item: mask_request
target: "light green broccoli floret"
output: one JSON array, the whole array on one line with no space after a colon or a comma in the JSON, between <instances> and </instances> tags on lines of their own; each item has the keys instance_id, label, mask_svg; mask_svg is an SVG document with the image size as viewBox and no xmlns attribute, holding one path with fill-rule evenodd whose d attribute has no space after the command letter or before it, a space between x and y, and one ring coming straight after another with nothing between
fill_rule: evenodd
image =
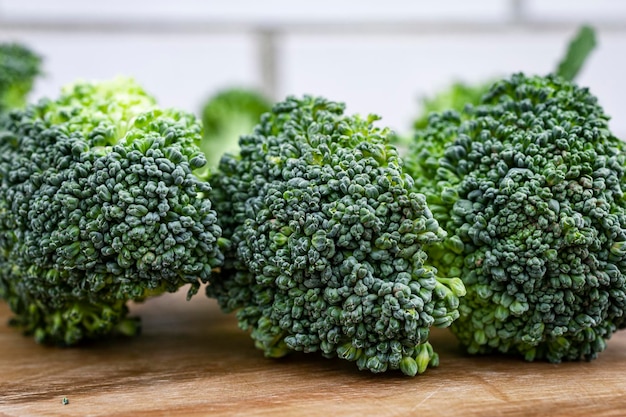
<instances>
[{"instance_id":1,"label":"light green broccoli floret","mask_svg":"<svg viewBox=\"0 0 626 417\"><path fill-rule=\"evenodd\" d=\"M40 342L67 345L117 332L133 335L139 329L135 320L127 318L126 300L139 300L190 284L189 295L197 291L200 281L207 282L213 268L220 265L223 258L217 244L221 231L210 201L211 186L193 175L192 170L205 166L206 160L197 145L201 137L201 126L194 116L177 110L160 109L152 97L130 79L98 83L80 83L67 87L56 100L46 100L6 114L0 132L0 296L8 302L15 315L13 323Z\"/></svg>"},{"instance_id":2,"label":"light green broccoli floret","mask_svg":"<svg viewBox=\"0 0 626 417\"><path fill-rule=\"evenodd\" d=\"M432 116L427 127L418 132L406 165L416 179L415 187L424 193L435 217L449 234L443 242L427 248L429 258L444 276L462 278L468 293L461 301L460 318L450 327L470 353L502 352L523 355L527 360L546 359L552 362L593 358L605 348L607 339L618 329L626 327L626 212L624 167L626 156L620 149L624 145L609 131L606 114L589 91L557 76L530 76L516 74L494 84L479 105L459 113L451 111Z\"/></svg>"},{"instance_id":3,"label":"light green broccoli floret","mask_svg":"<svg viewBox=\"0 0 626 417\"><path fill-rule=\"evenodd\" d=\"M207 169L213 170L218 166L221 156L226 153L236 153L238 149L238 142L241 135L249 133L259 123L261 115L271 110L271 104L263 95L253 90L241 88L231 88L219 92L208 99L202 110L202 119L204 131L201 148L207 158Z\"/></svg>"},{"instance_id":4,"label":"light green broccoli floret","mask_svg":"<svg viewBox=\"0 0 626 417\"><path fill-rule=\"evenodd\" d=\"M35 53L25 46L15 43L10 43L6 44L0 44L0 113L15 108L23 108L26 104L26 99L28 94L31 90L35 79L41 72L41 58Z\"/></svg>"},{"instance_id":5,"label":"light green broccoli floret","mask_svg":"<svg viewBox=\"0 0 626 417\"><path fill-rule=\"evenodd\" d=\"M482 97L488 90L492 83L486 82L473 84L457 81L447 88L430 97L424 97L421 101L422 108L420 116L413 122L413 129L424 129L428 124L428 118L433 113L437 113L449 110L460 112L468 105L475 105L479 104Z\"/></svg>"},{"instance_id":6,"label":"light green broccoli floret","mask_svg":"<svg viewBox=\"0 0 626 417\"><path fill-rule=\"evenodd\" d=\"M377 372L396 369L412 376L438 364L438 357L427 340L431 326L448 327L458 316L457 308L464 289L460 280L440 277L434 268L427 266L424 248L443 239L444 234L428 208L423 195L411 192L413 181L403 170L394 147L388 143L390 131L373 126L376 116L364 117L344 115L344 105L309 96L300 99L291 97L275 105L251 134L240 138L240 155L226 155L221 160L218 173L211 179L215 187L214 200L224 234L230 241L223 273L215 277L207 288L208 295L217 298L224 311L236 311L240 326L250 330L257 347L271 357L280 357L291 351L315 352L356 362L359 368Z\"/></svg>"}]
</instances>

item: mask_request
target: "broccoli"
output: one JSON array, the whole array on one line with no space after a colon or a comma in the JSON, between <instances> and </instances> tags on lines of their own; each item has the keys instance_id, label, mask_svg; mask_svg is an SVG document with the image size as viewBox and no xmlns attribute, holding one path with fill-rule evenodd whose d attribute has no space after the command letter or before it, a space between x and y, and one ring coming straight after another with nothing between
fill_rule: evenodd
<instances>
[{"instance_id":1,"label":"broccoli","mask_svg":"<svg viewBox=\"0 0 626 417\"><path fill-rule=\"evenodd\" d=\"M0 112L4 112L14 108L23 108L26 104L26 97L33 85L34 80L41 72L41 58L35 53L26 47L22 45L14 43L8 44L0 44Z\"/></svg>"},{"instance_id":2,"label":"broccoli","mask_svg":"<svg viewBox=\"0 0 626 417\"><path fill-rule=\"evenodd\" d=\"M623 145L608 129L608 118L589 90L555 75L529 76L519 73L495 83L477 107L466 107L462 113L450 111L430 116L428 127L417 134L405 167L415 177L415 188L425 193L434 216L449 233L445 240L425 249L433 263L445 276L462 278L468 293L460 302L460 318L450 327L470 353L500 352L523 355L526 360L543 359L556 363L564 360L593 359L605 348L607 339L618 329L626 327L626 207Z\"/></svg>"},{"instance_id":3,"label":"broccoli","mask_svg":"<svg viewBox=\"0 0 626 417\"><path fill-rule=\"evenodd\" d=\"M265 114L252 133L240 137L240 156L225 154L213 179L214 201L219 221L230 244L222 273L212 279L206 291L228 312L236 310L240 328L249 329L257 347L269 357L280 357L291 351L320 352L324 356L356 361L357 367L375 372L397 369L410 376L424 372L428 365L436 366L439 358L428 342L430 326L447 327L458 317L459 297L465 293L461 281L438 276L435 269L425 265L426 255L423 248L443 239L444 233L428 208L423 195L411 192L412 180L403 170L394 147L387 142L391 131L372 126L377 116L362 117L344 115L344 105L319 98L306 96L301 99L290 97L274 106L271 113Z\"/></svg>"},{"instance_id":4,"label":"broccoli","mask_svg":"<svg viewBox=\"0 0 626 417\"><path fill-rule=\"evenodd\" d=\"M201 125L193 115L176 110L161 110L152 98L131 79L119 79L100 83L78 83L64 89L58 99L42 101L5 115L0 127L0 297L6 300L15 315L13 323L42 343L69 345L113 333L134 334L139 330L137 321L127 317L127 300L140 300L190 284L189 297L198 290L199 281L207 281L214 267L218 267L223 259L218 243L221 233L210 199L211 186L193 175L191 170L201 168L207 161L197 145L201 137Z\"/></svg>"},{"instance_id":5,"label":"broccoli","mask_svg":"<svg viewBox=\"0 0 626 417\"><path fill-rule=\"evenodd\" d=\"M239 137L252 131L253 127L259 122L262 114L270 111L271 105L265 97L256 91L240 88L231 88L219 92L208 99L202 110L202 120L204 127L203 139L200 146L208 161L205 171L216 168L223 153L237 152Z\"/></svg>"}]
</instances>

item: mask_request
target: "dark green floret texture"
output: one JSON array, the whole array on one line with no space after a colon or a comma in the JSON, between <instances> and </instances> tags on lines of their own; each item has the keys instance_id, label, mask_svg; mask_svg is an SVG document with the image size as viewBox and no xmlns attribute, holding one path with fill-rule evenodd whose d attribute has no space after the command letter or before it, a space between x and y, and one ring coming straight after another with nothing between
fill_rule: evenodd
<instances>
[{"instance_id":1,"label":"dark green floret texture","mask_svg":"<svg viewBox=\"0 0 626 417\"><path fill-rule=\"evenodd\" d=\"M0 112L4 112L14 108L20 108L25 106L27 95L32 88L35 79L41 72L41 58L34 52L27 47L23 45L15 43L5 43L0 45Z\"/></svg>"},{"instance_id":2,"label":"dark green floret texture","mask_svg":"<svg viewBox=\"0 0 626 417\"><path fill-rule=\"evenodd\" d=\"M189 284L189 295L197 291L200 283L208 280L214 267L218 267L224 259L216 242L222 234L210 201L211 186L193 175L193 170L203 167L206 161L198 146L202 127L194 116L177 110L163 110L132 80L120 79L100 83L79 83L65 89L58 99L41 101L22 110L8 113L0 125L0 296L7 301L15 316L13 323L39 342L68 345L114 333L135 334L139 328L136 320L127 317L127 300L140 300Z\"/></svg>"},{"instance_id":3,"label":"dark green floret texture","mask_svg":"<svg viewBox=\"0 0 626 417\"><path fill-rule=\"evenodd\" d=\"M435 217L449 234L445 240L427 249L430 259L444 276L462 278L468 294L461 299L460 318L450 327L470 353L502 352L522 355L528 360L545 359L551 362L595 358L606 346L606 340L617 330L626 327L626 212L623 144L608 130L607 116L589 91L555 76L528 76L517 74L494 84L478 106L466 108L463 113L447 112L431 116L427 127L417 134L407 165L416 180L416 187L428 195L428 202Z\"/></svg>"},{"instance_id":4,"label":"dark green floret texture","mask_svg":"<svg viewBox=\"0 0 626 417\"><path fill-rule=\"evenodd\" d=\"M209 296L216 297L224 311L236 311L240 326L250 330L257 347L270 357L280 357L291 351L318 352L328 358L337 357L356 362L359 368L377 372L398 369L411 376L425 371L428 365L437 365L438 357L427 340L431 326L448 327L458 316L459 297L465 293L461 280L439 277L435 269L426 265L425 247L442 240L445 235L428 208L424 196L412 192L413 179L404 173L395 149L388 142L390 131L373 126L376 116L363 117L344 115L344 105L306 95L303 99L291 98L274 106L272 112L264 115L252 134L240 138L240 155L226 155L221 160L218 173L212 178L216 207L225 235L230 241L223 273L213 279L207 289Z\"/></svg>"}]
</instances>

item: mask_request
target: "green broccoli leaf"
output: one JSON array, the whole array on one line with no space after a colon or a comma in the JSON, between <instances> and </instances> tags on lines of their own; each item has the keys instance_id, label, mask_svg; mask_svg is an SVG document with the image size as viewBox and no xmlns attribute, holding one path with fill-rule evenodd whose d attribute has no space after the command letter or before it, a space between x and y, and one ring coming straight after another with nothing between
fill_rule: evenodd
<instances>
[{"instance_id":1,"label":"green broccoli leaf","mask_svg":"<svg viewBox=\"0 0 626 417\"><path fill-rule=\"evenodd\" d=\"M574 80L586 61L589 55L596 46L596 38L594 29L589 26L582 26L575 36L570 42L566 53L560 62L555 73L556 74L567 80Z\"/></svg>"}]
</instances>

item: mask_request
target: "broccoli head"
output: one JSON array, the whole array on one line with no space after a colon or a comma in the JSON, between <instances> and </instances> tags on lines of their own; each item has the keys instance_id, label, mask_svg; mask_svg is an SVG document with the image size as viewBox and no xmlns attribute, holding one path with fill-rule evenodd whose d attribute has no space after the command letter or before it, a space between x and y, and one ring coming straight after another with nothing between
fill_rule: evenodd
<instances>
[{"instance_id":1,"label":"broccoli head","mask_svg":"<svg viewBox=\"0 0 626 417\"><path fill-rule=\"evenodd\" d=\"M41 72L41 58L36 54L25 46L14 43L8 44L0 44L0 113L13 108L20 108L25 106L26 102L26 97L32 87L34 80Z\"/></svg>"},{"instance_id":2,"label":"broccoli head","mask_svg":"<svg viewBox=\"0 0 626 417\"><path fill-rule=\"evenodd\" d=\"M468 108L461 114L452 111L432 116L426 129L418 132L406 165L416 179L416 187L424 192L435 217L449 233L444 241L426 250L435 265L447 277L461 277L468 293L461 301L459 319L450 327L470 353L503 352L522 355L528 360L546 359L552 362L594 358L605 348L607 339L618 329L626 327L626 212L623 144L608 130L606 115L591 92L557 76L528 76L517 74L494 84L478 106Z\"/></svg>"},{"instance_id":3,"label":"broccoli head","mask_svg":"<svg viewBox=\"0 0 626 417\"><path fill-rule=\"evenodd\" d=\"M6 114L0 128L0 296L6 300L15 314L14 323L40 342L67 345L117 332L132 334L138 330L137 323L126 317L128 300L139 300L190 284L189 296L198 290L199 281L208 281L212 268L220 265L223 257L216 241L222 234L209 198L211 186L191 173L207 163L198 146L202 126L193 115L175 110L164 110L132 80L118 79L110 82L76 84L65 89L57 100L46 100Z\"/></svg>"},{"instance_id":4,"label":"broccoli head","mask_svg":"<svg viewBox=\"0 0 626 417\"><path fill-rule=\"evenodd\" d=\"M376 116L366 118L344 115L344 105L305 95L301 100L291 97L275 105L271 113L265 114L253 133L240 138L240 156L224 155L212 182L215 188L214 201L225 236L230 242L223 273L215 277L207 288L209 296L216 297L225 311L237 310L240 327L250 330L257 347L270 357L281 357L290 351L319 352L326 357L337 357L357 362L358 368L378 372L397 368L410 375L423 372L429 364L436 365L439 359L428 342L430 326L447 327L458 315L459 296L465 293L461 280L438 277L435 269L426 265L424 247L441 240L445 235L428 208L423 195L411 192L412 179L404 173L395 149L388 142L390 131L373 126Z\"/></svg>"},{"instance_id":5,"label":"broccoli head","mask_svg":"<svg viewBox=\"0 0 626 417\"><path fill-rule=\"evenodd\" d=\"M208 161L207 168L212 169L217 167L221 156L225 153L236 153L238 149L238 141L240 136L251 132L254 126L259 123L261 115L271 110L271 105L267 99L256 91L240 88L231 88L219 92L210 98L205 104L202 111L202 119L204 131L201 147Z\"/></svg>"}]
</instances>

